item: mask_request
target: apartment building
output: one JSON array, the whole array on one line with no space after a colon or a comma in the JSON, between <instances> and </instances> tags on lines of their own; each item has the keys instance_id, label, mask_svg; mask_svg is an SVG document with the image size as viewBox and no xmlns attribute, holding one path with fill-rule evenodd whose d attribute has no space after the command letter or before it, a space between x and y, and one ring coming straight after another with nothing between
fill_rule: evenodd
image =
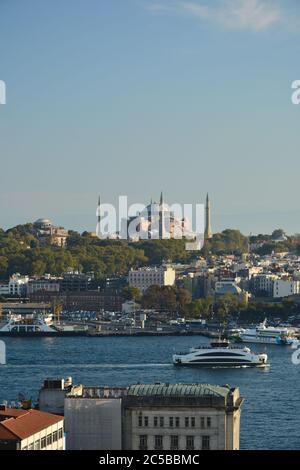
<instances>
[{"instance_id":1,"label":"apartment building","mask_svg":"<svg viewBox=\"0 0 300 470\"><path fill-rule=\"evenodd\" d=\"M286 279L276 279L275 281L274 279L273 290L273 297L276 298L280 298L287 297L293 295L299 294L300 292L300 281L296 280Z\"/></svg>"},{"instance_id":2,"label":"apartment building","mask_svg":"<svg viewBox=\"0 0 300 470\"><path fill-rule=\"evenodd\" d=\"M138 288L142 292L146 291L150 286L156 285L161 287L166 286L174 286L176 277L176 272L174 268L169 266L162 266L160 267L147 267L129 271L128 279L129 285Z\"/></svg>"}]
</instances>

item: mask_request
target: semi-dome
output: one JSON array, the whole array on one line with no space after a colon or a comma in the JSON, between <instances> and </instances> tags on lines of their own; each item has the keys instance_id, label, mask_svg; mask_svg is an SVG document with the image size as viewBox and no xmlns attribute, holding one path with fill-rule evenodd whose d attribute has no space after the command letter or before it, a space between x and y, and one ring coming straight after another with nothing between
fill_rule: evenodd
<instances>
[{"instance_id":1,"label":"semi-dome","mask_svg":"<svg viewBox=\"0 0 300 470\"><path fill-rule=\"evenodd\" d=\"M47 227L52 226L52 222L49 219L45 218L41 218L37 220L34 223L35 226L40 227L45 227L45 226Z\"/></svg>"}]
</instances>

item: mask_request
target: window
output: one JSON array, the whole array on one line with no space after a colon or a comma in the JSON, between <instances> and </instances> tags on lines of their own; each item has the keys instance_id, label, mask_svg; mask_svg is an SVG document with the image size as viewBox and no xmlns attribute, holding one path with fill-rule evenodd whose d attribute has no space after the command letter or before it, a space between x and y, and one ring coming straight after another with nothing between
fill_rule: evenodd
<instances>
[{"instance_id":1,"label":"window","mask_svg":"<svg viewBox=\"0 0 300 470\"><path fill-rule=\"evenodd\" d=\"M142 417L141 413L138 417L138 426L141 427L142 427Z\"/></svg>"},{"instance_id":2,"label":"window","mask_svg":"<svg viewBox=\"0 0 300 470\"><path fill-rule=\"evenodd\" d=\"M210 428L211 426L211 418L209 417L207 417L207 427Z\"/></svg>"},{"instance_id":3,"label":"window","mask_svg":"<svg viewBox=\"0 0 300 470\"><path fill-rule=\"evenodd\" d=\"M201 429L204 429L205 427L205 418L203 417L201 417L200 421L200 425Z\"/></svg>"},{"instance_id":4,"label":"window","mask_svg":"<svg viewBox=\"0 0 300 470\"><path fill-rule=\"evenodd\" d=\"M32 443L28 446L28 450L31 451L35 450L34 449L34 444Z\"/></svg>"},{"instance_id":5,"label":"window","mask_svg":"<svg viewBox=\"0 0 300 470\"><path fill-rule=\"evenodd\" d=\"M40 440L36 441L35 442L35 450L40 450Z\"/></svg>"},{"instance_id":6,"label":"window","mask_svg":"<svg viewBox=\"0 0 300 470\"><path fill-rule=\"evenodd\" d=\"M52 434L48 434L50 435L47 435L47 446L51 445L52 443Z\"/></svg>"},{"instance_id":7,"label":"window","mask_svg":"<svg viewBox=\"0 0 300 470\"><path fill-rule=\"evenodd\" d=\"M189 418L187 417L185 417L185 427L189 427Z\"/></svg>"},{"instance_id":8,"label":"window","mask_svg":"<svg viewBox=\"0 0 300 470\"><path fill-rule=\"evenodd\" d=\"M180 426L180 419L181 418L177 417L175 419L175 425L178 429Z\"/></svg>"},{"instance_id":9,"label":"window","mask_svg":"<svg viewBox=\"0 0 300 470\"><path fill-rule=\"evenodd\" d=\"M210 436L202 436L202 450L210 450Z\"/></svg>"},{"instance_id":10,"label":"window","mask_svg":"<svg viewBox=\"0 0 300 470\"><path fill-rule=\"evenodd\" d=\"M58 438L61 439L63 438L63 428L60 428L58 432Z\"/></svg>"},{"instance_id":11,"label":"window","mask_svg":"<svg viewBox=\"0 0 300 470\"><path fill-rule=\"evenodd\" d=\"M179 448L179 440L178 435L171 435L170 450L178 450Z\"/></svg>"},{"instance_id":12,"label":"window","mask_svg":"<svg viewBox=\"0 0 300 470\"><path fill-rule=\"evenodd\" d=\"M47 448L46 447L46 437L43 437L41 440L41 449Z\"/></svg>"},{"instance_id":13,"label":"window","mask_svg":"<svg viewBox=\"0 0 300 470\"><path fill-rule=\"evenodd\" d=\"M146 450L148 449L147 436L148 435L140 435L139 438L140 438L139 449L142 450Z\"/></svg>"},{"instance_id":14,"label":"window","mask_svg":"<svg viewBox=\"0 0 300 470\"><path fill-rule=\"evenodd\" d=\"M195 417L192 417L191 420L191 427L195 427Z\"/></svg>"},{"instance_id":15,"label":"window","mask_svg":"<svg viewBox=\"0 0 300 470\"><path fill-rule=\"evenodd\" d=\"M161 435L156 435L155 438L155 444L154 446L155 450L163 450L163 436Z\"/></svg>"},{"instance_id":16,"label":"window","mask_svg":"<svg viewBox=\"0 0 300 470\"><path fill-rule=\"evenodd\" d=\"M57 441L58 436L58 432L56 430L54 433L53 431L52 437L52 441L53 443Z\"/></svg>"},{"instance_id":17,"label":"window","mask_svg":"<svg viewBox=\"0 0 300 470\"><path fill-rule=\"evenodd\" d=\"M173 417L169 417L169 426L172 427L174 426L174 418Z\"/></svg>"},{"instance_id":18,"label":"window","mask_svg":"<svg viewBox=\"0 0 300 470\"><path fill-rule=\"evenodd\" d=\"M160 417L160 427L164 427L164 417Z\"/></svg>"},{"instance_id":19,"label":"window","mask_svg":"<svg viewBox=\"0 0 300 470\"><path fill-rule=\"evenodd\" d=\"M186 450L194 450L194 436L186 436Z\"/></svg>"},{"instance_id":20,"label":"window","mask_svg":"<svg viewBox=\"0 0 300 470\"><path fill-rule=\"evenodd\" d=\"M149 421L148 417L146 415L144 418L144 426L147 427L148 427Z\"/></svg>"},{"instance_id":21,"label":"window","mask_svg":"<svg viewBox=\"0 0 300 470\"><path fill-rule=\"evenodd\" d=\"M155 415L153 421L154 427L157 427L158 425L158 417L156 416Z\"/></svg>"}]
</instances>

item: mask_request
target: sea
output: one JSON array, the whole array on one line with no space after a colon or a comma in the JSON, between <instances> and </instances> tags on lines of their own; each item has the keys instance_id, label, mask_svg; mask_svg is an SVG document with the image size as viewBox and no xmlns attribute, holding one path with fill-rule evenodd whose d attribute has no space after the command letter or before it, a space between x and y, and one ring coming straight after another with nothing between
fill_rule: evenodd
<instances>
[{"instance_id":1,"label":"sea","mask_svg":"<svg viewBox=\"0 0 300 470\"><path fill-rule=\"evenodd\" d=\"M77 337L3 338L6 344L7 358L7 365L0 365L0 400L18 400L20 394L36 402L39 390L45 378L63 378L72 376L74 383L97 386L106 385L121 386L137 383L205 383L222 385L227 384L233 387L239 387L244 400L242 408L240 449L264 449L268 450L281 449L300 450L300 364L296 365L292 360L292 354L296 352L289 346L252 344L251 349L255 352L266 352L269 358L270 366L264 369L256 368L219 368L175 367L172 363L172 354L207 343L209 339L195 336L189 337L175 336L136 337Z\"/></svg>"}]
</instances>

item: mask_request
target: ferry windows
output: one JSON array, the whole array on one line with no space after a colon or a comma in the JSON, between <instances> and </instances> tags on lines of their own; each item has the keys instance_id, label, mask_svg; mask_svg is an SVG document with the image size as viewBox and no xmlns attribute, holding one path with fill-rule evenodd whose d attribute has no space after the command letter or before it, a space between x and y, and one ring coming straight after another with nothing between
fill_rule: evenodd
<instances>
[{"instance_id":1,"label":"ferry windows","mask_svg":"<svg viewBox=\"0 0 300 470\"><path fill-rule=\"evenodd\" d=\"M202 450L210 450L210 436L202 436Z\"/></svg>"}]
</instances>

